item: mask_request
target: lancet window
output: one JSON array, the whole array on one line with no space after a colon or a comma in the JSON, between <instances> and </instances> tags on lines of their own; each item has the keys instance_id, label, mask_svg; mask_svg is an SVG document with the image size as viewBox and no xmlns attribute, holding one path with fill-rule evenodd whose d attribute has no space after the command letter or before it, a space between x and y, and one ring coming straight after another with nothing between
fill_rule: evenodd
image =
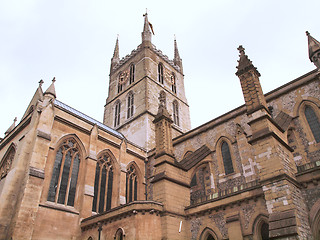
<instances>
[{"instance_id":1,"label":"lancet window","mask_svg":"<svg viewBox=\"0 0 320 240\"><path fill-rule=\"evenodd\" d=\"M134 166L132 164L127 171L126 178L126 199L127 203L134 201L138 200L137 199L138 184L136 170Z\"/></svg>"},{"instance_id":2,"label":"lancet window","mask_svg":"<svg viewBox=\"0 0 320 240\"><path fill-rule=\"evenodd\" d=\"M70 206L74 206L75 199L76 193L76 188L78 179L78 175L80 163L80 151L78 143L72 138L68 138L70 139L65 140L58 149L55 160L49 190L48 197L48 201L66 205Z\"/></svg>"},{"instance_id":3,"label":"lancet window","mask_svg":"<svg viewBox=\"0 0 320 240\"><path fill-rule=\"evenodd\" d=\"M121 105L120 101L117 101L115 105L115 109L114 122L114 127L117 127L120 123L120 117Z\"/></svg>"},{"instance_id":4,"label":"lancet window","mask_svg":"<svg viewBox=\"0 0 320 240\"><path fill-rule=\"evenodd\" d=\"M178 103L179 102L175 101L173 103L173 120L174 124L179 125L177 126L181 125L179 123L179 108Z\"/></svg>"},{"instance_id":5,"label":"lancet window","mask_svg":"<svg viewBox=\"0 0 320 240\"><path fill-rule=\"evenodd\" d=\"M313 108L307 105L305 108L305 116L307 120L308 124L315 139L318 144L320 141L320 125L319 120Z\"/></svg>"},{"instance_id":6,"label":"lancet window","mask_svg":"<svg viewBox=\"0 0 320 240\"><path fill-rule=\"evenodd\" d=\"M127 100L127 118L129 118L133 116L134 108L134 96L132 92L131 91L128 95Z\"/></svg>"},{"instance_id":7,"label":"lancet window","mask_svg":"<svg viewBox=\"0 0 320 240\"><path fill-rule=\"evenodd\" d=\"M172 89L173 93L176 93L177 92L176 85L176 78L174 73L172 73L171 78Z\"/></svg>"},{"instance_id":8,"label":"lancet window","mask_svg":"<svg viewBox=\"0 0 320 240\"><path fill-rule=\"evenodd\" d=\"M133 64L130 65L130 69L129 84L130 84L134 83L135 73L135 65Z\"/></svg>"},{"instance_id":9,"label":"lancet window","mask_svg":"<svg viewBox=\"0 0 320 240\"><path fill-rule=\"evenodd\" d=\"M226 143L228 142L223 141L221 145L221 152L223 160L225 172L226 175L234 172L232 161L231 155L229 147L230 146Z\"/></svg>"},{"instance_id":10,"label":"lancet window","mask_svg":"<svg viewBox=\"0 0 320 240\"><path fill-rule=\"evenodd\" d=\"M158 68L158 80L162 85L164 82L164 77L163 68L163 64L161 63L159 63Z\"/></svg>"},{"instance_id":11,"label":"lancet window","mask_svg":"<svg viewBox=\"0 0 320 240\"><path fill-rule=\"evenodd\" d=\"M100 213L107 210L111 209L112 196L113 184L114 173L114 169L111 162L111 157L106 153L99 157L96 166L95 178L94 187L94 196L93 200L92 211Z\"/></svg>"}]
</instances>

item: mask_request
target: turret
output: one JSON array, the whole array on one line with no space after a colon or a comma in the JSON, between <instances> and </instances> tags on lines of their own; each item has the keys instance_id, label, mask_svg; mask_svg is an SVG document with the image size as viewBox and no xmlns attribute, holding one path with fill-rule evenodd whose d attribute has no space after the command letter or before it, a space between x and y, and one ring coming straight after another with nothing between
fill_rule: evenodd
<instances>
[{"instance_id":1,"label":"turret","mask_svg":"<svg viewBox=\"0 0 320 240\"><path fill-rule=\"evenodd\" d=\"M118 64L120 60L119 55L119 44L118 37L117 37L115 46L113 56L111 59L110 73L112 72L114 67Z\"/></svg>"}]
</instances>

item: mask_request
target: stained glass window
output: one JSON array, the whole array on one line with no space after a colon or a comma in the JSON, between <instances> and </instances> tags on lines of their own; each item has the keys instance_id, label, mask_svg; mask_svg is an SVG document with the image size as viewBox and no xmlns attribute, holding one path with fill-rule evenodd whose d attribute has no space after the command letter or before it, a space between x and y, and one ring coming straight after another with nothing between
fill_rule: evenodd
<instances>
[{"instance_id":1,"label":"stained glass window","mask_svg":"<svg viewBox=\"0 0 320 240\"><path fill-rule=\"evenodd\" d=\"M53 168L52 176L49 189L48 197L48 201L56 202L62 204L70 206L74 206L74 204L76 193L76 188L77 184L80 161L79 149L78 145L74 139L66 139L61 145L57 152Z\"/></svg>"}]
</instances>

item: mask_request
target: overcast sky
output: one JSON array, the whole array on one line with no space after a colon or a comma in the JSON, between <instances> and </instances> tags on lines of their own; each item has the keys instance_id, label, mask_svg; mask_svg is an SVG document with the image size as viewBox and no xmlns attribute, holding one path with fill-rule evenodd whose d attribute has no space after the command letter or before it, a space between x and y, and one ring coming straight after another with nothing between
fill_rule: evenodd
<instances>
[{"instance_id":1,"label":"overcast sky","mask_svg":"<svg viewBox=\"0 0 320 240\"><path fill-rule=\"evenodd\" d=\"M147 0L143 1L73 0L56 1L42 0L0 0L0 108L1 112L0 125L0 138L12 123L15 117L20 121L37 87L40 79L44 80L43 88L44 92L51 83L52 78L56 77L55 87L58 99L76 109L102 122L103 112L108 87L110 63L116 39L119 33L120 54L121 58L128 54L141 43L141 33L143 26L143 15L148 7L149 20L153 25L155 33L152 40L153 44L171 59L173 58L173 41L175 33L184 68L186 93L190 107L192 128L198 126L243 104L244 102L239 80L235 75L238 57L237 47L241 44L245 47L246 53L262 75L260 79L264 94L314 69L314 65L308 60L307 38L304 31L309 31L313 37L320 40L319 12L320 0L301 1L289 0L211 0L183 1L165 0L159 1Z\"/></svg>"}]
</instances>

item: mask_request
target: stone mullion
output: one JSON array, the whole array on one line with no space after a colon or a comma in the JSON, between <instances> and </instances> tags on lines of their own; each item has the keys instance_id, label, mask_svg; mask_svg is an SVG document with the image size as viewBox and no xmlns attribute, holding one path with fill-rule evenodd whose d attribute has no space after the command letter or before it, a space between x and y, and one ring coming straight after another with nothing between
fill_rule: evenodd
<instances>
[{"instance_id":1,"label":"stone mullion","mask_svg":"<svg viewBox=\"0 0 320 240\"><path fill-rule=\"evenodd\" d=\"M64 166L66 155L68 151L67 149L67 151L63 150L63 154L60 168L59 175L58 183L56 191L55 199L55 203L57 203L60 189L61 184L61 180Z\"/></svg>"}]
</instances>

